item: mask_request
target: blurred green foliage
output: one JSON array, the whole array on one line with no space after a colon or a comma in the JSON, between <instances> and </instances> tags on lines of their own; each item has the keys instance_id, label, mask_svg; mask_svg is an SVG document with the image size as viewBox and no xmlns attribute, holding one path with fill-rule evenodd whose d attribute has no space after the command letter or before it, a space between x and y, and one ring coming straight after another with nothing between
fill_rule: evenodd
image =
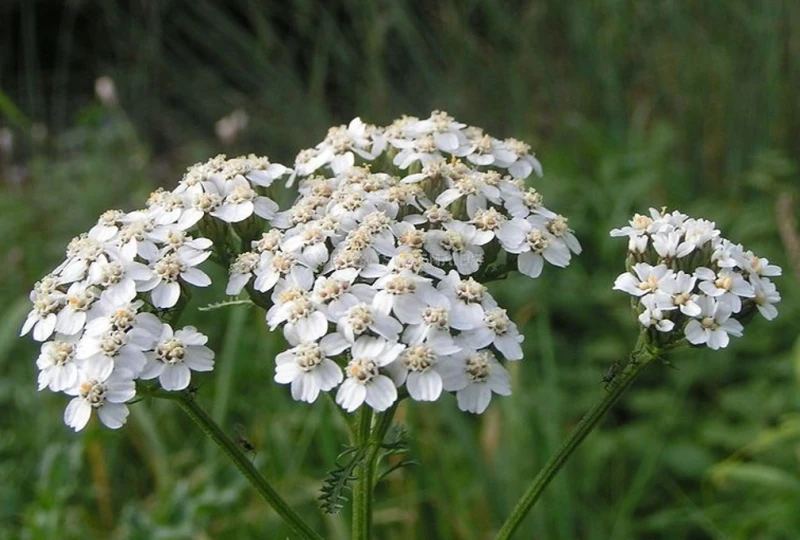
<instances>
[{"instance_id":1,"label":"blurred green foliage","mask_svg":"<svg viewBox=\"0 0 800 540\"><path fill-rule=\"evenodd\" d=\"M758 319L725 351L691 350L649 370L598 431L590 436L525 523L519 538L797 538L800 534L800 343L798 333L800 268L790 249L797 245L798 155L800 151L800 3L787 1L634 2L619 0L560 2L395 1L198 2L18 2L4 3L0 25L7 30L0 55L0 120L14 137L14 149L0 148L0 411L0 538L285 538L288 532L237 473L171 403L138 402L126 427L116 433L95 427L75 436L61 421L65 397L35 391L37 346L16 336L27 309L26 294L33 282L60 261L68 239L87 229L107 208L135 209L159 185L173 186L185 166L221 151L266 153L276 161L290 162L295 152L322 139L327 126L358 116L378 124L404 113L423 115L439 107L500 137L511 136L534 143L547 175L536 183L548 205L567 214L586 250L566 271L547 271L540 280L510 279L493 287L526 335L526 361L513 365L515 392L477 419L458 411L452 399L402 407L400 417L412 437L411 457L422 465L397 471L378 487L377 538L488 538L571 426L602 392L602 374L635 340L626 296L611 291L612 280L623 269L624 241L610 239L607 232L650 206L667 206L716 221L723 233L782 266L780 318L770 324ZM342 422L325 400L311 407L293 402L286 388L272 382L272 358L283 345L253 308L186 315L209 332L219 358L215 375L202 379L198 398L232 435L241 423L261 469L327 538L348 538L345 517L321 515L314 500L345 439ZM239 107L250 119L236 142L214 141L214 122ZM120 106L102 106L91 95L95 78L103 74L115 80Z\"/></svg>"}]
</instances>

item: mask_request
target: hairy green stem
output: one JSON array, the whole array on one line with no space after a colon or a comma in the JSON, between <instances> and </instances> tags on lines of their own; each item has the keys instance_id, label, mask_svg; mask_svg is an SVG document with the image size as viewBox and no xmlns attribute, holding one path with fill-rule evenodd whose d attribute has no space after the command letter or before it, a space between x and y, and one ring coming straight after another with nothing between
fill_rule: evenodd
<instances>
[{"instance_id":1,"label":"hairy green stem","mask_svg":"<svg viewBox=\"0 0 800 540\"><path fill-rule=\"evenodd\" d=\"M630 356L630 360L623 370L607 383L607 393L585 415L564 441L556 452L541 469L502 526L497 535L496 540L506 540L510 538L539 499L551 481L589 433L595 428L606 413L620 398L623 393L649 364L658 357L657 352L648 347L646 334L642 334L639 341Z\"/></svg>"},{"instance_id":2,"label":"hairy green stem","mask_svg":"<svg viewBox=\"0 0 800 540\"><path fill-rule=\"evenodd\" d=\"M322 536L315 532L287 503L258 471L250 460L235 441L228 436L214 421L208 413L194 400L194 396L189 392L168 392L161 390L150 389L145 392L155 397L169 399L176 402L201 429L208 436L214 441L262 496L295 532L300 537L306 539L321 540Z\"/></svg>"},{"instance_id":3,"label":"hairy green stem","mask_svg":"<svg viewBox=\"0 0 800 540\"><path fill-rule=\"evenodd\" d=\"M354 487L353 508L353 526L352 539L368 540L371 536L374 490L376 482L375 475L377 464L386 434L392 423L398 405L402 397L400 397L389 409L375 417L374 425L372 425L373 416L372 411L367 406L363 406L356 430L356 444L359 448L363 448L365 452L362 464L357 471L358 476Z\"/></svg>"},{"instance_id":4,"label":"hairy green stem","mask_svg":"<svg viewBox=\"0 0 800 540\"><path fill-rule=\"evenodd\" d=\"M367 458L369 454L368 449L364 458L356 470L356 477L353 494L351 539L356 540L369 540L371 533L372 485L369 462ZM370 442L370 436L372 417L372 409L364 403L359 414L358 424L355 430L355 444L357 448L366 450Z\"/></svg>"}]
</instances>

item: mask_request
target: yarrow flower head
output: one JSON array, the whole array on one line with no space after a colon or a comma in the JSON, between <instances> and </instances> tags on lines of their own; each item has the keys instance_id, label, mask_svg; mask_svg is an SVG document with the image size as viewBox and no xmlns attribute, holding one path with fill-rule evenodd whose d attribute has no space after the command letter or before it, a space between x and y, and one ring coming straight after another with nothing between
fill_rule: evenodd
<instances>
[{"instance_id":1,"label":"yarrow flower head","mask_svg":"<svg viewBox=\"0 0 800 540\"><path fill-rule=\"evenodd\" d=\"M628 237L628 271L617 277L613 288L627 293L633 297L638 320L643 327L649 329L657 343L666 346L688 343L695 346L706 346L714 350L727 347L731 337L741 337L746 323L758 312L769 321L777 316L776 304L782 299L770 277L781 276L781 269L741 246L723 238L713 222L689 217L677 211L669 213L651 208L648 216L636 214L627 226L610 231L613 237Z\"/></svg>"},{"instance_id":2,"label":"yarrow flower head","mask_svg":"<svg viewBox=\"0 0 800 540\"><path fill-rule=\"evenodd\" d=\"M30 296L33 306L21 330L41 343L38 386L73 396L64 419L69 426L81 430L95 411L106 427L119 428L128 416L127 401L157 386L166 391L188 391L194 378L214 367L214 352L206 345L208 338L192 326L174 327L194 288L213 285L204 267L210 261L224 264L228 270L225 293L234 296L245 294L265 311L268 328L282 331L290 346L274 360L274 380L289 386L293 399L311 403L322 393L335 391L335 401L349 413L365 406L381 412L406 395L417 401L434 401L452 391L461 409L480 414L494 395L509 395L511 388L506 362L523 359L522 337L510 314L496 302L485 283L514 270L535 279L549 266L564 267L582 250L566 219L545 207L542 195L524 182L532 173L542 177L542 166L525 143L512 139L499 139L436 110L427 118L403 117L382 128L358 119L331 129L321 143L299 152L291 169L254 155L230 159L221 155L190 167L175 189L154 191L143 210L105 212L88 232L71 241L64 261L36 284ZM742 286L729 262L735 253L717 252L721 274L716 280L698 275L696 284L714 288L713 302L729 302ZM655 281L659 301L650 309L653 321L668 295L687 294L680 312L705 313L724 327L724 312L695 301L683 280L672 285ZM765 277L775 272L765 259L749 263L750 300L769 315L777 293ZM664 246L664 253L684 254L708 235L698 222L681 242ZM291 206L282 209L273 201L275 183L282 178L298 192ZM632 286L651 279L645 271Z\"/></svg>"}]
</instances>

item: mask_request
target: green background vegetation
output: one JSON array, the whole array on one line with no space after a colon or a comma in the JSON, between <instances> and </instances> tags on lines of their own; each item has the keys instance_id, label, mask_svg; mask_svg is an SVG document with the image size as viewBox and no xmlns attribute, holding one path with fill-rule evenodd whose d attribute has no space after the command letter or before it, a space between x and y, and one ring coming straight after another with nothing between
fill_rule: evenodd
<instances>
[{"instance_id":1,"label":"green background vegetation","mask_svg":"<svg viewBox=\"0 0 800 540\"><path fill-rule=\"evenodd\" d=\"M496 400L481 418L459 412L449 395L436 404L403 406L400 416L413 441L410 456L421 464L395 472L380 486L375 518L378 538L490 538L542 463L603 389L601 376L636 340L627 297L610 289L624 265L625 240L608 238L609 229L625 224L632 213L663 205L715 221L724 234L782 266L780 317L770 324L759 318L725 351L690 350L671 357L673 365L650 368L575 456L525 523L519 538L573 539L640 538L794 539L800 536L800 382L798 227L800 127L800 3L793 1L667 1L577 0L572 2L380 1L212 2L137 1L31 2L13 0L0 7L0 121L13 134L14 149L0 154L0 538L108 538L121 539L286 538L287 530L234 469L171 402L139 402L124 429L114 432L96 427L74 435L60 420L67 396L36 392L36 344L17 337L32 283L60 261L69 238L87 230L104 209L141 207L151 189L174 186L186 166L219 153L257 152L290 165L295 152L322 139L328 126L359 116L372 124L440 108L499 137L513 136L531 143L545 167L546 177L535 182L547 205L567 215L586 251L565 270L548 268L538 281L514 277L493 289L525 334L526 361L513 365L514 396ZM201 377L198 398L232 434L238 424L256 449L254 460L279 489L327 538L348 538L345 516L321 516L314 498L346 438L340 419L324 399L313 406L292 402L287 388L272 382L272 358L284 345L253 308L186 314L210 335L219 360L213 376ZM214 138L214 121L238 108L248 113L249 125L234 143L223 145ZM94 80L103 74L115 80L120 106L104 107L93 95Z\"/></svg>"}]
</instances>

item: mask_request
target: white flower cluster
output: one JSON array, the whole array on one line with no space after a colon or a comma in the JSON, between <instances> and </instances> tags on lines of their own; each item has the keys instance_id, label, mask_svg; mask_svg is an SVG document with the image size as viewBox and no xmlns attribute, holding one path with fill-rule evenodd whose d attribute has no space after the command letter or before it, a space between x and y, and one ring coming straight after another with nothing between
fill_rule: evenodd
<instances>
[{"instance_id":1,"label":"white flower cluster","mask_svg":"<svg viewBox=\"0 0 800 540\"><path fill-rule=\"evenodd\" d=\"M635 297L641 326L663 333L679 332L690 344L717 349L727 347L730 336L741 337L743 330L742 322L749 320L757 310L768 321L778 316L775 305L781 298L770 278L782 275L779 267L722 237L712 221L691 218L677 211L668 213L651 208L649 216L636 214L626 227L612 230L610 234L615 237L625 236L629 238L629 270L616 279L614 287Z\"/></svg>"},{"instance_id":2,"label":"white flower cluster","mask_svg":"<svg viewBox=\"0 0 800 540\"><path fill-rule=\"evenodd\" d=\"M545 261L563 268L581 248L564 218L543 207L540 193L524 185L524 178L542 169L525 144L511 139L500 141L437 110L427 119L404 117L385 128L369 126L356 119L347 126L333 127L323 142L299 153L290 182L299 177L299 196L290 209L277 213L271 221L272 228L231 266L228 294L238 294L247 283L256 292L269 293L273 306L266 315L270 328L282 327L291 348L277 357L276 382L290 384L293 398L313 403L320 393L338 388L335 401L350 412L365 404L382 412L398 399L398 389L404 385L412 400L435 401L446 391L455 392L461 410L483 413L494 394L509 395L511 386L503 361L522 359L521 334L480 281L488 276L491 264L515 268L532 278L540 275Z\"/></svg>"},{"instance_id":3,"label":"white flower cluster","mask_svg":"<svg viewBox=\"0 0 800 540\"><path fill-rule=\"evenodd\" d=\"M425 120L405 116L384 129L354 120L348 125L332 128L323 142L298 154L293 170L256 156L227 159L223 155L190 168L175 190L153 192L146 209L129 213L109 210L88 233L70 242L65 261L39 282L31 293L33 307L21 331L42 342L39 386L76 396L66 409L65 422L77 430L85 426L94 408L104 424L115 429L124 423L137 381L157 378L166 391L188 388L191 372L213 369L213 352L204 346L207 338L191 327L175 331L156 316L180 314L190 286L207 287L212 280L197 266L208 258L229 265L228 295L238 295L245 289L256 304L267 308L266 320L271 330L280 327L291 347L276 358L275 381L290 385L293 398L311 403L322 393L338 388L335 400L349 412L365 404L380 412L394 403L403 384L412 400L435 401L446 391L455 392L460 409L476 413L484 412L494 394L509 395L511 383L503 362L522 359L522 335L482 282L514 270L538 278L546 262L564 268L581 249L565 218L543 207L541 194L525 185L524 178L542 169L525 144L509 138L501 142L438 111ZM299 180L297 201L283 212L269 196L272 183L285 175L288 185Z\"/></svg>"},{"instance_id":4,"label":"white flower cluster","mask_svg":"<svg viewBox=\"0 0 800 540\"><path fill-rule=\"evenodd\" d=\"M253 186L266 186L289 170L253 156L228 160L221 156L193 169L173 192L158 190L150 196L146 209L128 213L112 210L103 214L89 232L70 241L64 262L36 284L30 296L33 306L20 333L33 332L34 339L43 343L38 361L40 387L75 396L66 409L65 422L78 431L86 425L94 408L103 424L118 429L129 415L125 403L135 396L135 380L157 379L164 390L183 390L190 385L190 371L211 371L214 354L205 344L208 338L190 326L175 331L155 315L178 309L189 286L206 287L212 283L208 275L197 267L211 255L212 240L191 235L207 213L224 222L239 222L254 214L270 218L278 207L273 201L257 194Z\"/></svg>"}]
</instances>

